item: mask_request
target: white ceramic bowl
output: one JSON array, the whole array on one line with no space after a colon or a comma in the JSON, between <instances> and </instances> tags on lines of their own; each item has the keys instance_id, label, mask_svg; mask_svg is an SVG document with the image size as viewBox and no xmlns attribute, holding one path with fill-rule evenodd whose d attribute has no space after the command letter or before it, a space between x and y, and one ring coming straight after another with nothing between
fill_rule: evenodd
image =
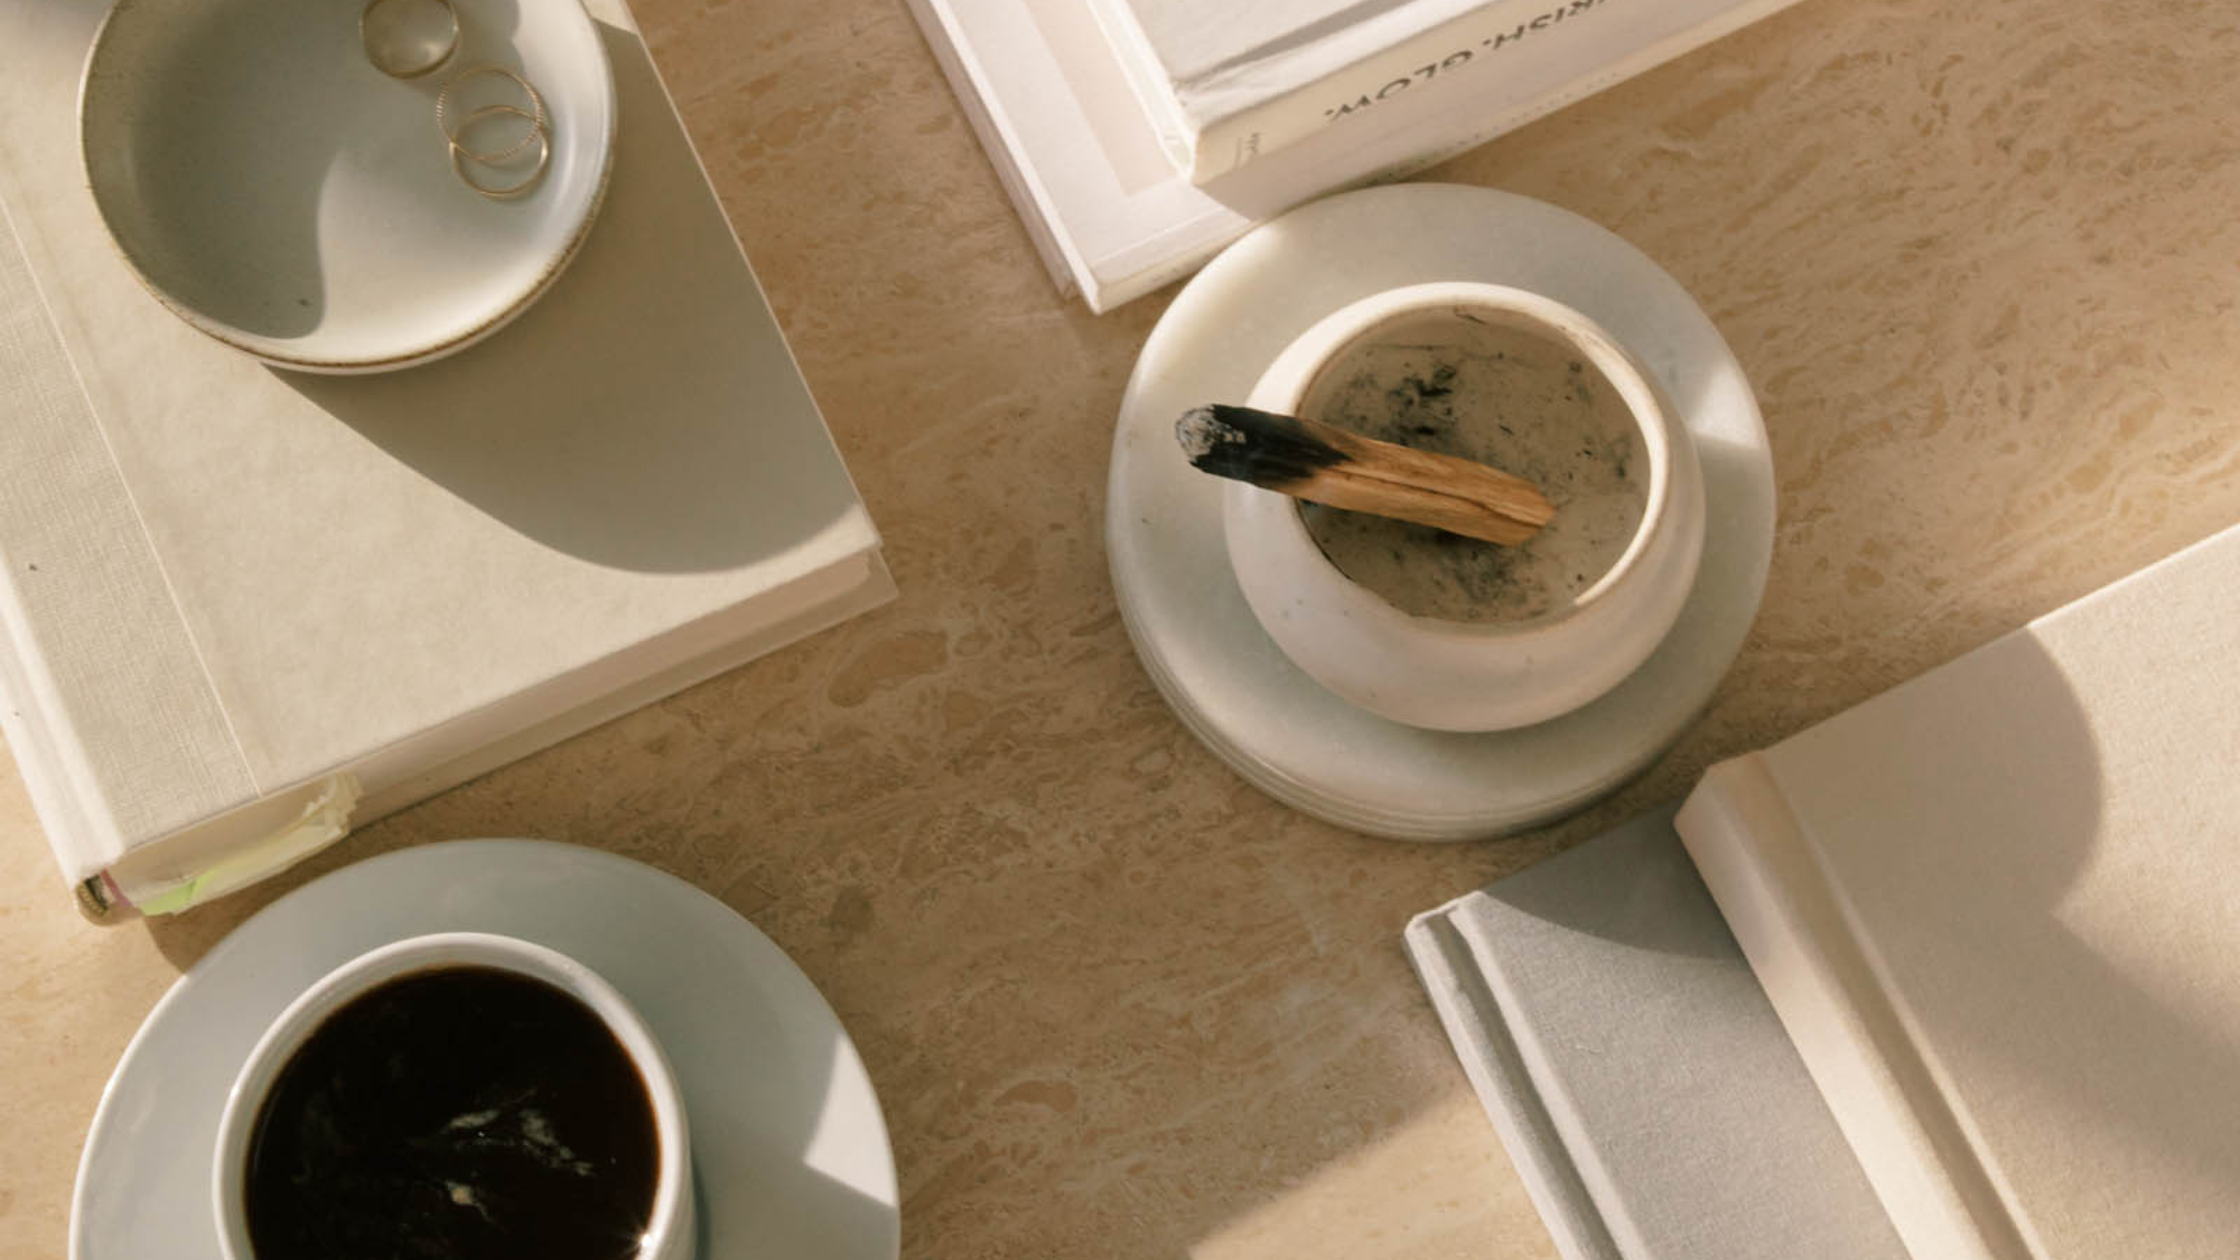
<instances>
[{"instance_id":1,"label":"white ceramic bowl","mask_svg":"<svg viewBox=\"0 0 2240 1260\"><path fill-rule=\"evenodd\" d=\"M277 366L326 373L362 373L405 367L456 352L497 331L547 290L578 250L603 198L617 123L615 86L599 27L576 0L453 0L462 26L457 51L443 68L418 80L391 79L369 62L359 31L360 0L118 0L95 36L80 84L79 129L83 164L94 201L123 259L155 297L197 330ZM435 116L436 95L452 77L483 63L516 69L540 90L550 114L550 162L539 181L515 200L489 200L461 184ZM489 77L461 85L455 106L471 106L500 86ZM499 187L511 182L510 170L481 176Z\"/></svg>"},{"instance_id":2,"label":"white ceramic bowl","mask_svg":"<svg viewBox=\"0 0 2240 1260\"><path fill-rule=\"evenodd\" d=\"M1325 370L1394 325L1447 310L1551 339L1594 365L1619 394L1636 422L1650 474L1641 526L1611 567L1567 605L1528 621L1467 623L1410 615L1344 575L1315 544L1292 498L1239 482L1224 485L1224 528L1232 569L1257 620L1291 660L1328 689L1361 708L1402 723L1447 731L1488 731L1528 726L1579 708L1612 688L1648 658L1676 620L1693 584L1706 529L1702 478L1691 439L1653 380L1634 358L1591 318L1546 297L1501 285L1436 282L1388 290L1357 301L1312 326L1277 357L1250 394L1250 407L1295 415Z\"/></svg>"},{"instance_id":3,"label":"white ceramic bowl","mask_svg":"<svg viewBox=\"0 0 2240 1260\"><path fill-rule=\"evenodd\" d=\"M225 1260L253 1260L243 1205L247 1153L261 1105L283 1067L328 1015L375 986L411 972L453 966L499 968L544 981L575 997L600 1017L630 1056L644 1082L652 1106L659 1159L653 1208L638 1260L690 1260L694 1246L694 1211L688 1130L682 1097L669 1063L642 1018L610 984L582 964L554 950L510 937L478 933L440 933L411 938L369 951L328 973L286 1007L254 1045L221 1110L213 1172L213 1203Z\"/></svg>"}]
</instances>

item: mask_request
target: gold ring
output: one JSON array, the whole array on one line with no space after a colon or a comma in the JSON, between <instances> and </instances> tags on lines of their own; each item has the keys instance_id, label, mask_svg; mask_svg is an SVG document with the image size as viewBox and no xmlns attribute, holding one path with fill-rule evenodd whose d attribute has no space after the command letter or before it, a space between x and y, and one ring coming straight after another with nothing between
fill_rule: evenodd
<instances>
[{"instance_id":1,"label":"gold ring","mask_svg":"<svg viewBox=\"0 0 2240 1260\"><path fill-rule=\"evenodd\" d=\"M469 114L462 124L462 130L483 117L500 113L508 113L531 120L536 124L529 137L538 143L538 155L535 167L517 183L502 187L484 184L469 174L462 158L490 164L454 140L450 147L450 159L455 173L461 181L478 194L494 200L510 199L523 195L539 182L549 163L551 152L550 140L543 124L516 106L499 104L481 107Z\"/></svg>"},{"instance_id":2,"label":"gold ring","mask_svg":"<svg viewBox=\"0 0 2240 1260\"><path fill-rule=\"evenodd\" d=\"M359 17L360 39L369 62L385 74L400 79L412 79L428 74L448 62L458 46L461 28L458 14L450 0L367 0ZM440 9L441 23L435 20Z\"/></svg>"},{"instance_id":3,"label":"gold ring","mask_svg":"<svg viewBox=\"0 0 2240 1260\"><path fill-rule=\"evenodd\" d=\"M531 127L523 139L503 151L486 152L472 148L455 137L449 142L452 152L484 165L494 166L504 164L546 135L545 124L529 112L514 105L499 103L478 107L463 120L457 134L462 136L468 133L479 120L500 115L510 115L527 121Z\"/></svg>"},{"instance_id":4,"label":"gold ring","mask_svg":"<svg viewBox=\"0 0 2240 1260\"><path fill-rule=\"evenodd\" d=\"M499 165L510 161L548 133L548 126L544 119L514 105L500 103L478 107L463 120L456 132L446 132L451 150L473 160L488 165ZM528 121L529 128L522 138L503 150L484 151L469 146L464 139L478 120L499 115L509 115Z\"/></svg>"},{"instance_id":5,"label":"gold ring","mask_svg":"<svg viewBox=\"0 0 2240 1260\"><path fill-rule=\"evenodd\" d=\"M472 68L450 79L439 93L436 104L436 118L439 128L455 152L485 163L502 162L518 154L549 131L550 122L543 99L535 87L520 74L502 67L485 65ZM452 93L464 83L486 74L507 78L519 86L527 96L534 110L533 116L513 106L486 106L478 109L455 131L450 124L448 117ZM462 143L460 136L475 119L501 109L532 120L533 126L531 133L506 150L493 152L478 151Z\"/></svg>"}]
</instances>

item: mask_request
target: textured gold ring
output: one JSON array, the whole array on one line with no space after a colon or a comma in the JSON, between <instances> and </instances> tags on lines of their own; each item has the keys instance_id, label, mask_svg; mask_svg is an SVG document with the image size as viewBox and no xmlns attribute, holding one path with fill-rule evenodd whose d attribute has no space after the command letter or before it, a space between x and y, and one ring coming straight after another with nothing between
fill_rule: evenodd
<instances>
[{"instance_id":1,"label":"textured gold ring","mask_svg":"<svg viewBox=\"0 0 2240 1260\"><path fill-rule=\"evenodd\" d=\"M509 69L488 65L471 68L452 78L439 93L436 104L437 125L455 152L484 163L503 162L521 153L533 142L544 142L549 157L549 118L542 96L525 77ZM533 115L512 106L485 106L476 110L455 130L448 121L452 94L463 84L475 78L491 75L509 79L522 89L534 110ZM479 151L464 144L461 137L475 119L500 110L531 119L533 125L530 133L507 149L498 151Z\"/></svg>"},{"instance_id":2,"label":"textured gold ring","mask_svg":"<svg viewBox=\"0 0 2240 1260\"><path fill-rule=\"evenodd\" d=\"M471 189L484 197L496 200L512 199L523 195L539 182L549 163L551 152L549 136L541 120L513 105L495 104L477 108L462 121L462 131L484 117L504 113L531 120L534 125L529 138L538 144L538 155L534 169L516 183L501 187L483 183L470 174L465 162L472 161L484 165L492 164L453 140L450 147L450 160L456 176Z\"/></svg>"},{"instance_id":3,"label":"textured gold ring","mask_svg":"<svg viewBox=\"0 0 2240 1260\"><path fill-rule=\"evenodd\" d=\"M497 103L479 107L469 113L450 140L450 148L453 153L484 165L498 166L508 162L547 134L544 122L528 111L514 105ZM529 130L522 140L503 150L486 152L469 146L463 139L482 119L508 115L527 121Z\"/></svg>"},{"instance_id":4,"label":"textured gold ring","mask_svg":"<svg viewBox=\"0 0 2240 1260\"><path fill-rule=\"evenodd\" d=\"M461 30L458 13L450 0L368 0L360 12L359 25L362 46L369 61L383 73L399 79L418 78L436 70L449 61L459 45Z\"/></svg>"}]
</instances>

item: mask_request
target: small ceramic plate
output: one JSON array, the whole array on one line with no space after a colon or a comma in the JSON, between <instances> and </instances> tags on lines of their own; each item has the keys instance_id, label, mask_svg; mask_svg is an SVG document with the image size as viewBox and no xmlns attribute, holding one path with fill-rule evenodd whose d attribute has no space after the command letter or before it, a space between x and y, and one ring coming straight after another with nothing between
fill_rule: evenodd
<instances>
[{"instance_id":1,"label":"small ceramic plate","mask_svg":"<svg viewBox=\"0 0 2240 1260\"><path fill-rule=\"evenodd\" d=\"M1767 438L1749 382L1710 319L1675 280L1622 238L1562 208L1492 189L1416 183L1364 190L1317 201L1255 230L1211 262L1174 300L1143 348L1121 406L1111 455L1105 533L1119 609L1146 670L1187 727L1250 782L1296 808L1353 830L1405 840L1467 840L1517 831L1583 807L1649 766L1701 712L1741 646L1758 606L1770 563L1775 495ZM1705 484L1706 535L1696 581L1674 627L1641 668L1588 706L1532 727L1480 734L1437 732L1396 723L1350 705L1297 669L1261 628L1236 582L1223 539L1221 481L1190 468L1172 434L1183 410L1211 402L1242 402L1276 354L1320 318L1368 294L1405 285L1454 279L1509 285L1545 295L1588 315L1634 353L1667 391L1695 442Z\"/></svg>"},{"instance_id":2,"label":"small ceramic plate","mask_svg":"<svg viewBox=\"0 0 2240 1260\"><path fill-rule=\"evenodd\" d=\"M360 38L361 0L119 0L95 38L80 87L80 139L87 177L100 213L126 261L153 294L196 329L280 367L338 373L392 370L451 354L497 330L544 292L576 252L603 197L615 131L615 89L599 29L576 0L455 0L462 30L451 61L422 78L400 81L373 67ZM436 120L436 95L452 77L481 64L513 69L539 88L550 114L550 165L525 194L509 200L486 199L461 183ZM484 75L478 104L498 85ZM503 187L504 170L485 179Z\"/></svg>"},{"instance_id":3,"label":"small ceramic plate","mask_svg":"<svg viewBox=\"0 0 2240 1260\"><path fill-rule=\"evenodd\" d=\"M584 962L623 994L651 1028L675 1072L688 1112L698 1207L698 1260L894 1260L899 1248L899 1209L893 1160L878 1102L857 1051L812 982L768 938L722 903L672 876L606 852L536 840L469 840L408 849L348 866L281 898L235 930L174 984L129 1043L103 1095L81 1157L70 1222L70 1260L217 1260L220 1252L210 1193L220 1105L259 1034L295 996L339 964L380 945L436 931L490 931L547 946Z\"/></svg>"}]
</instances>

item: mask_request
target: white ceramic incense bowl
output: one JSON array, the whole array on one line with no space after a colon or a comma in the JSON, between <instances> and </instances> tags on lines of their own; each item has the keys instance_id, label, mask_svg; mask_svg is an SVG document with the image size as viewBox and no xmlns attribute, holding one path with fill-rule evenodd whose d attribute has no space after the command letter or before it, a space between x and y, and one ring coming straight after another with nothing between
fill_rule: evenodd
<instances>
[{"instance_id":1,"label":"white ceramic incense bowl","mask_svg":"<svg viewBox=\"0 0 2240 1260\"><path fill-rule=\"evenodd\" d=\"M91 44L80 87L78 133L92 199L122 258L154 297L197 330L276 366L323 373L366 373L410 366L452 354L495 332L543 295L579 250L604 195L617 125L615 84L599 28L577 0L453 0L461 30L451 60L423 78L393 79L370 62L360 31L361 0L117 0ZM463 184L435 115L437 93L468 69L484 64L512 69L536 86L548 117L548 165L518 196L497 201ZM454 120L485 104L530 105L507 80L488 74L459 84L451 104ZM471 169L483 183L504 189L534 170L532 145L513 166ZM513 143L514 134L490 122L475 138L491 150Z\"/></svg>"},{"instance_id":2,"label":"white ceramic incense bowl","mask_svg":"<svg viewBox=\"0 0 2240 1260\"><path fill-rule=\"evenodd\" d=\"M644 1020L618 991L589 968L556 950L507 936L453 931L414 937L374 949L329 972L288 1005L254 1044L221 1109L213 1172L214 1207L224 1260L255 1260L247 1229L244 1194L247 1155L263 1100L294 1053L331 1013L382 983L413 972L455 966L487 967L518 973L555 986L592 1010L622 1045L643 1080L652 1109L659 1166L649 1224L634 1260L690 1260L696 1242L689 1140L684 1103L673 1070Z\"/></svg>"},{"instance_id":3,"label":"white ceramic incense bowl","mask_svg":"<svg viewBox=\"0 0 2240 1260\"><path fill-rule=\"evenodd\" d=\"M1354 302L1314 325L1281 353L1253 388L1250 407L1296 415L1326 373L1342 369L1354 350L1452 316L1458 345L1484 326L1524 331L1557 344L1597 369L1630 411L1649 473L1640 526L1604 574L1559 607L1525 620L1466 622L1411 615L1339 571L1313 539L1293 498L1236 481L1224 484L1224 528L1232 569L1257 620L1290 660L1325 687L1357 706L1398 722L1451 732L1503 730L1535 724L1579 708L1611 689L1646 660L1676 621L1693 585L1706 531L1703 483L1694 448L1672 405L1634 357L1590 318L1551 299L1511 287L1476 283L1430 283L1388 290Z\"/></svg>"}]
</instances>

